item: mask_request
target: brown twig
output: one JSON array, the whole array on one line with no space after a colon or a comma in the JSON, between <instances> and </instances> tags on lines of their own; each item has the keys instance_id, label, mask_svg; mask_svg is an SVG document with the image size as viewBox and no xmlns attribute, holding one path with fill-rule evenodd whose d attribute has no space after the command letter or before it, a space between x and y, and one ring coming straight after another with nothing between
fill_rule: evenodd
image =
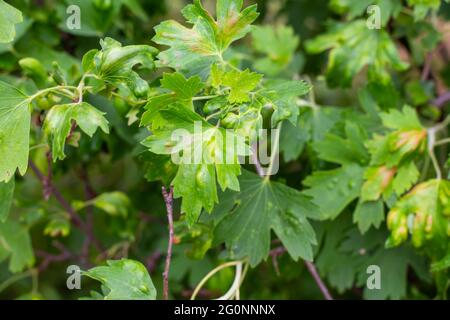
<instances>
[{"instance_id":1,"label":"brown twig","mask_svg":"<svg viewBox=\"0 0 450 320\"><path fill-rule=\"evenodd\" d=\"M424 65L421 76L421 81L426 81L428 78L430 74L432 61L433 57L433 53L431 52L429 52L426 56L425 58Z\"/></svg>"},{"instance_id":2,"label":"brown twig","mask_svg":"<svg viewBox=\"0 0 450 320\"><path fill-rule=\"evenodd\" d=\"M60 243L56 241L52 244L60 251L60 254L56 255L52 254L49 253L44 251L38 250L35 251L36 255L43 258L43 260L39 266L37 267L38 272L42 272L46 270L51 263L65 261L71 259L73 256L71 252L67 249Z\"/></svg>"},{"instance_id":3,"label":"brown twig","mask_svg":"<svg viewBox=\"0 0 450 320\"><path fill-rule=\"evenodd\" d=\"M85 240L83 244L81 256L84 263L88 263L87 262L89 255L89 250L92 243L98 251L101 252L104 250L99 242L95 237L93 227L94 223L93 218L93 209L91 205L86 208L86 236ZM94 199L97 195L90 182L90 180L85 168L83 166L79 173L79 178L83 183L85 195L86 200L90 200Z\"/></svg>"},{"instance_id":4,"label":"brown twig","mask_svg":"<svg viewBox=\"0 0 450 320\"><path fill-rule=\"evenodd\" d=\"M162 192L163 196L166 206L167 213L169 226L169 237L167 253L165 265L165 269L163 275L163 283L164 281L163 290L163 296L166 301L169 297L169 275L172 253L172 249L174 241L174 236L173 213L173 188L171 185L169 193L166 188L162 186Z\"/></svg>"},{"instance_id":5,"label":"brown twig","mask_svg":"<svg viewBox=\"0 0 450 320\"><path fill-rule=\"evenodd\" d=\"M51 151L46 152L47 164L47 175L43 178L42 182L43 186L43 195L45 200L47 201L50 199L52 192L51 184L52 178L52 155Z\"/></svg>"},{"instance_id":6,"label":"brown twig","mask_svg":"<svg viewBox=\"0 0 450 320\"><path fill-rule=\"evenodd\" d=\"M73 224L81 230L86 232L86 226L84 222L77 213L66 200L59 191L54 186L52 182L48 180L32 160L29 160L29 166L37 177L40 180L44 187L46 186L51 192L51 193L60 204L68 213Z\"/></svg>"},{"instance_id":7,"label":"brown twig","mask_svg":"<svg viewBox=\"0 0 450 320\"><path fill-rule=\"evenodd\" d=\"M322 280L314 264L308 261L305 261L305 264L308 270L314 279L319 288L326 300L333 300L333 299L328 289L325 284Z\"/></svg>"},{"instance_id":8,"label":"brown twig","mask_svg":"<svg viewBox=\"0 0 450 320\"><path fill-rule=\"evenodd\" d=\"M270 251L270 255L272 258L272 263L274 267L275 271L277 275L280 275L280 273L278 261L278 257L286 252L286 250L284 247L280 246Z\"/></svg>"},{"instance_id":9,"label":"brown twig","mask_svg":"<svg viewBox=\"0 0 450 320\"><path fill-rule=\"evenodd\" d=\"M450 92L446 92L437 98L432 102L433 104L434 105L439 108L443 107L446 103L450 101Z\"/></svg>"},{"instance_id":10,"label":"brown twig","mask_svg":"<svg viewBox=\"0 0 450 320\"><path fill-rule=\"evenodd\" d=\"M157 250L155 252L146 259L146 266L148 270L150 273L154 272L157 267L157 265L162 256L162 255L161 251Z\"/></svg>"},{"instance_id":11,"label":"brown twig","mask_svg":"<svg viewBox=\"0 0 450 320\"><path fill-rule=\"evenodd\" d=\"M49 168L47 176L44 175L32 160L29 160L29 166L46 189L49 194L49 199L51 195L56 199L69 215L70 219L74 226L80 229L86 235L86 240L82 248L80 258L85 265L88 265L87 261L89 245L92 242L99 252L103 251L101 244L95 236L93 230L92 220L88 216L88 222L83 221L81 217L77 213L54 185L51 178L51 162L52 164L51 154L47 155ZM67 253L52 257L47 264L51 262L62 261L68 259Z\"/></svg>"}]
</instances>

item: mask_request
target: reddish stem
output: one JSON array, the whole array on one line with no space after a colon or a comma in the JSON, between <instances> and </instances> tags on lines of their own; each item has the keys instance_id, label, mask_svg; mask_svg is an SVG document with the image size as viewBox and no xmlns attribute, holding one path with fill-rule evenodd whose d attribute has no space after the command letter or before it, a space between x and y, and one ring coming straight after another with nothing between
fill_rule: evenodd
<instances>
[{"instance_id":1,"label":"reddish stem","mask_svg":"<svg viewBox=\"0 0 450 320\"><path fill-rule=\"evenodd\" d=\"M162 186L162 192L166 206L167 213L169 226L169 237L167 253L165 265L165 269L163 275L163 296L165 300L169 300L169 274L171 261L174 238L173 212L173 188L171 185L169 193L166 188Z\"/></svg>"}]
</instances>

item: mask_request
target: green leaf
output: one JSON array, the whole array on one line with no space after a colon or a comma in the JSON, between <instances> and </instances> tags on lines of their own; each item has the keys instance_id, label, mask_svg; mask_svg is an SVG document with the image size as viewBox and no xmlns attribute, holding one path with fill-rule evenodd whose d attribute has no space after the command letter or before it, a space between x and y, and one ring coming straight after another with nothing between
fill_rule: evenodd
<instances>
[{"instance_id":1,"label":"green leaf","mask_svg":"<svg viewBox=\"0 0 450 320\"><path fill-rule=\"evenodd\" d=\"M338 293L342 293L353 286L361 263L361 257L349 255L342 247L342 243L348 238L348 233L351 227L351 221L346 215L342 215L333 221L324 222L323 226L324 230L324 234L322 242L320 246L320 250L315 260L315 263L319 271L321 276L326 277L330 285L337 289ZM362 245L360 240L359 244Z\"/></svg>"},{"instance_id":2,"label":"green leaf","mask_svg":"<svg viewBox=\"0 0 450 320\"><path fill-rule=\"evenodd\" d=\"M187 79L180 73L164 73L163 77L161 80L161 87L171 91L170 93L166 93L150 98L145 107L146 110L142 116L140 126L148 126L156 119L158 119L159 111L174 103L180 103L188 108L193 109L192 98L204 88L204 84L198 76ZM161 122L153 125L154 129L161 125Z\"/></svg>"},{"instance_id":3,"label":"green leaf","mask_svg":"<svg viewBox=\"0 0 450 320\"><path fill-rule=\"evenodd\" d=\"M123 259L114 261L109 259L106 266L95 267L87 271L83 272L83 274L93 279L100 281L105 288L109 291L104 298L106 300L156 300L156 290L145 266L134 260Z\"/></svg>"},{"instance_id":4,"label":"green leaf","mask_svg":"<svg viewBox=\"0 0 450 320\"><path fill-rule=\"evenodd\" d=\"M203 79L207 79L212 63L223 61L222 54L229 46L233 42L245 36L250 30L250 25L258 16L255 5L248 7L241 11L243 0L218 0L216 9L217 17L216 21L203 7L200 0L194 0L194 3L187 6L182 10L182 14L193 27L187 28L173 20L165 21L155 27L156 34L153 41L161 45L169 46L169 49L160 53L158 57L161 64L172 68L188 76L197 75Z\"/></svg>"},{"instance_id":5,"label":"green leaf","mask_svg":"<svg viewBox=\"0 0 450 320\"><path fill-rule=\"evenodd\" d=\"M20 174L24 175L28 166L29 142L31 114L30 113L30 102L25 94L7 83L0 81L0 155L0 182L8 182L18 169Z\"/></svg>"},{"instance_id":6,"label":"green leaf","mask_svg":"<svg viewBox=\"0 0 450 320\"><path fill-rule=\"evenodd\" d=\"M137 97L146 97L149 89L148 83L138 75L138 73L132 69L138 65L142 69L154 70L155 66L153 59L157 52L156 48L146 45L138 45L122 46L121 43L111 38L105 38L100 41L102 50L98 51L93 58L93 72L102 80L111 85L117 86L124 85L130 89ZM88 52L89 55L93 54Z\"/></svg>"},{"instance_id":7,"label":"green leaf","mask_svg":"<svg viewBox=\"0 0 450 320\"><path fill-rule=\"evenodd\" d=\"M407 1L410 6L414 6L414 15L415 21L421 20L424 19L430 10L438 10L441 4L441 0L409 0Z\"/></svg>"},{"instance_id":8,"label":"green leaf","mask_svg":"<svg viewBox=\"0 0 450 320\"><path fill-rule=\"evenodd\" d=\"M417 130L424 129L419 119L415 110L409 106L405 105L402 110L403 111L392 109L388 112L384 112L380 114L380 116L383 122L384 126L391 129L404 130L402 131L411 130Z\"/></svg>"},{"instance_id":9,"label":"green leaf","mask_svg":"<svg viewBox=\"0 0 450 320\"><path fill-rule=\"evenodd\" d=\"M3 223L0 223L0 257L10 257L9 270L14 273L23 271L24 269L33 265L35 260L32 247L30 236L27 228L14 221L9 220Z\"/></svg>"},{"instance_id":10,"label":"green leaf","mask_svg":"<svg viewBox=\"0 0 450 320\"><path fill-rule=\"evenodd\" d=\"M93 206L107 213L112 216L118 217L118 216L126 218L128 216L131 206L130 200L126 194L122 192L116 191L114 192L109 192L103 193L95 198L85 202L75 202L74 207L78 210L82 209L88 206Z\"/></svg>"},{"instance_id":11,"label":"green leaf","mask_svg":"<svg viewBox=\"0 0 450 320\"><path fill-rule=\"evenodd\" d=\"M354 123L347 120L345 124L346 139L334 134L327 134L323 140L314 144L314 148L317 152L320 158L327 161L344 165L351 164L355 164L364 165L368 163L369 157L367 150L364 145L364 143L367 137L365 132L361 127Z\"/></svg>"},{"instance_id":12,"label":"green leaf","mask_svg":"<svg viewBox=\"0 0 450 320\"><path fill-rule=\"evenodd\" d=\"M257 93L265 99L263 100L275 109L271 119L272 127L275 127L277 123L283 120L288 120L295 125L299 114L299 108L296 100L300 97L306 95L311 90L311 86L307 83L303 81L273 80L269 80L264 83L264 88Z\"/></svg>"},{"instance_id":13,"label":"green leaf","mask_svg":"<svg viewBox=\"0 0 450 320\"><path fill-rule=\"evenodd\" d=\"M333 219L339 215L345 208L359 196L363 180L363 176L364 168L354 164L350 165L347 165L337 169L326 171L319 171L315 172L304 180L303 184L309 188L301 193L305 193L304 194L312 197L314 202L320 209L322 219Z\"/></svg>"},{"instance_id":14,"label":"green leaf","mask_svg":"<svg viewBox=\"0 0 450 320\"><path fill-rule=\"evenodd\" d=\"M10 209L12 204L14 193L15 183L15 179L13 178L8 182L0 182L0 223L5 222L9 214Z\"/></svg>"},{"instance_id":15,"label":"green leaf","mask_svg":"<svg viewBox=\"0 0 450 320\"><path fill-rule=\"evenodd\" d=\"M291 27L281 26L274 28L274 26L255 26L252 31L252 45L257 52L265 54L266 57L257 59L254 64L254 67L258 70L270 76L276 75L283 71L291 62L294 57L295 52L299 45L300 41L299 37L295 35L294 31Z\"/></svg>"},{"instance_id":16,"label":"green leaf","mask_svg":"<svg viewBox=\"0 0 450 320\"><path fill-rule=\"evenodd\" d=\"M378 200L376 201L364 202L360 201L357 206L354 212L353 221L358 224L359 229L362 234L366 233L372 225L376 228L379 228L381 224L384 220L384 205L382 200Z\"/></svg>"},{"instance_id":17,"label":"green leaf","mask_svg":"<svg viewBox=\"0 0 450 320\"><path fill-rule=\"evenodd\" d=\"M385 299L391 299L396 300L405 298L407 294L408 274L408 270L410 266L418 273L423 271L422 260L416 256L412 250L405 247L386 250L379 250L373 257L370 262L366 263L367 267L369 263L379 266L381 271L381 290L369 290L366 286L363 296L366 299L376 300ZM360 277L363 277L362 272ZM367 278L367 272L365 276Z\"/></svg>"},{"instance_id":18,"label":"green leaf","mask_svg":"<svg viewBox=\"0 0 450 320\"><path fill-rule=\"evenodd\" d=\"M212 217L217 223L215 238L216 243L225 242L235 258L241 258L248 257L251 266L255 266L268 257L270 248L271 230L275 232L294 260L303 259L311 261L313 257L312 245L316 244L315 234L307 218L317 218L317 208L310 202L308 197L303 196L300 192L283 184L263 179L252 173L244 171L240 179L241 191L237 193L229 191L221 195L219 204L213 212Z\"/></svg>"},{"instance_id":19,"label":"green leaf","mask_svg":"<svg viewBox=\"0 0 450 320\"><path fill-rule=\"evenodd\" d=\"M432 264L431 269L433 272L437 272L445 270L449 268L450 268L450 254L448 254L442 259Z\"/></svg>"},{"instance_id":20,"label":"green leaf","mask_svg":"<svg viewBox=\"0 0 450 320\"><path fill-rule=\"evenodd\" d=\"M263 76L259 74L252 72L248 69L244 71L240 71L236 70L226 71L222 69L217 65L213 65L211 72L212 84L214 87L218 88L221 86L227 87L229 90L229 94L227 98L230 103L241 103L250 101L249 93L258 86Z\"/></svg>"},{"instance_id":21,"label":"green leaf","mask_svg":"<svg viewBox=\"0 0 450 320\"><path fill-rule=\"evenodd\" d=\"M88 37L102 37L117 21L123 1L121 0L109 1L109 7L100 8L95 5L100 1L73 0L66 0L62 2L58 8L58 14L61 20L59 27L66 32L74 35ZM68 19L75 18L72 12L68 15L67 8L72 5L77 5L80 9L80 28L68 28L67 24Z\"/></svg>"},{"instance_id":22,"label":"green leaf","mask_svg":"<svg viewBox=\"0 0 450 320\"><path fill-rule=\"evenodd\" d=\"M332 87L342 86L343 87L349 87L353 79L363 68L367 67L369 80L373 82L389 83L391 78L387 70L388 68L392 68L398 71L403 71L407 69L409 65L401 60L395 44L388 33L384 30L371 29L367 28L365 20L356 20L355 22L334 25L327 34L320 35L306 44L308 52L315 54L331 49L327 71L327 83Z\"/></svg>"},{"instance_id":23,"label":"green leaf","mask_svg":"<svg viewBox=\"0 0 450 320\"><path fill-rule=\"evenodd\" d=\"M10 5L2 0L0 0L0 30L3 30L0 34L0 43L8 43L13 41L15 37L16 33L15 29L15 25L23 21L23 19L21 11Z\"/></svg>"},{"instance_id":24,"label":"green leaf","mask_svg":"<svg viewBox=\"0 0 450 320\"><path fill-rule=\"evenodd\" d=\"M47 235L51 237L65 237L69 235L71 228L71 226L70 219L68 218L66 213L65 214L64 212L53 215L50 219L44 230L44 235Z\"/></svg>"},{"instance_id":25,"label":"green leaf","mask_svg":"<svg viewBox=\"0 0 450 320\"><path fill-rule=\"evenodd\" d=\"M369 6L374 5L378 6L380 8L381 16L381 22L382 26L385 26L391 17L396 17L400 12L402 8L401 0L330 0L330 7L337 13L341 13L348 12L348 18L352 20L353 19L360 16L365 15Z\"/></svg>"},{"instance_id":26,"label":"green leaf","mask_svg":"<svg viewBox=\"0 0 450 320\"><path fill-rule=\"evenodd\" d=\"M418 181L420 174L416 166L412 161L407 164L400 166L395 177L393 181L393 188L396 194L400 196L401 195L408 190Z\"/></svg>"},{"instance_id":27,"label":"green leaf","mask_svg":"<svg viewBox=\"0 0 450 320\"><path fill-rule=\"evenodd\" d=\"M54 106L48 113L45 119L44 126L45 133L51 137L53 161L65 159L64 147L67 137L69 136L73 121L91 138L100 126L102 132L109 133L108 121L104 117L104 113L103 113L86 102L74 103Z\"/></svg>"}]
</instances>

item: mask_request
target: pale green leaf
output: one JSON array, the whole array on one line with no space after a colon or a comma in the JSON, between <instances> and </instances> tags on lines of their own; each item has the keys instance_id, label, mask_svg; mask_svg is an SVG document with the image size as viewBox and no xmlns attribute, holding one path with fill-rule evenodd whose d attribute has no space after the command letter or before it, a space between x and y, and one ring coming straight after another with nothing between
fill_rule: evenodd
<instances>
[{"instance_id":1,"label":"pale green leaf","mask_svg":"<svg viewBox=\"0 0 450 320\"><path fill-rule=\"evenodd\" d=\"M123 259L121 260L111 260L107 261L107 266L103 266L95 267L87 271L83 272L83 274L93 279L100 281L104 287L109 291L104 298L106 300L156 300L156 290L145 266L135 260Z\"/></svg>"},{"instance_id":2,"label":"pale green leaf","mask_svg":"<svg viewBox=\"0 0 450 320\"><path fill-rule=\"evenodd\" d=\"M5 181L9 181L18 168L20 174L24 175L28 166L29 142L31 114L30 111L30 102L25 94L7 83L0 81L0 155L0 182Z\"/></svg>"}]
</instances>

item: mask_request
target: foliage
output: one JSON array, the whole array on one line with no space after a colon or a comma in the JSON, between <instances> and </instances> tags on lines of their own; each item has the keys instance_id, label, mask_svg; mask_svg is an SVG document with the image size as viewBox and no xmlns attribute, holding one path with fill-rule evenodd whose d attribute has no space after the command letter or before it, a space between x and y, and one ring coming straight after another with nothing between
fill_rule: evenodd
<instances>
[{"instance_id":1,"label":"foliage","mask_svg":"<svg viewBox=\"0 0 450 320\"><path fill-rule=\"evenodd\" d=\"M79 299L132 299L189 298L198 294L203 298L218 298L235 283L239 285L229 298L269 299L324 298L309 271L314 267L335 298L386 299L446 299L450 284L450 194L448 145L450 141L448 41L450 5L441 0L346 0L294 1L192 0L181 10L171 1L120 0L44 1L0 0L0 225L0 298ZM68 265L81 266L82 290L65 290ZM367 286L369 266L381 267L381 288L372 290ZM80 29L70 27L68 5L80 7ZM256 160L264 146L271 150L267 164ZM381 11L378 29L370 26L374 16L373 5ZM202 280L212 269L216 275L205 284ZM264 129L271 138L262 141Z\"/></svg>"}]
</instances>

